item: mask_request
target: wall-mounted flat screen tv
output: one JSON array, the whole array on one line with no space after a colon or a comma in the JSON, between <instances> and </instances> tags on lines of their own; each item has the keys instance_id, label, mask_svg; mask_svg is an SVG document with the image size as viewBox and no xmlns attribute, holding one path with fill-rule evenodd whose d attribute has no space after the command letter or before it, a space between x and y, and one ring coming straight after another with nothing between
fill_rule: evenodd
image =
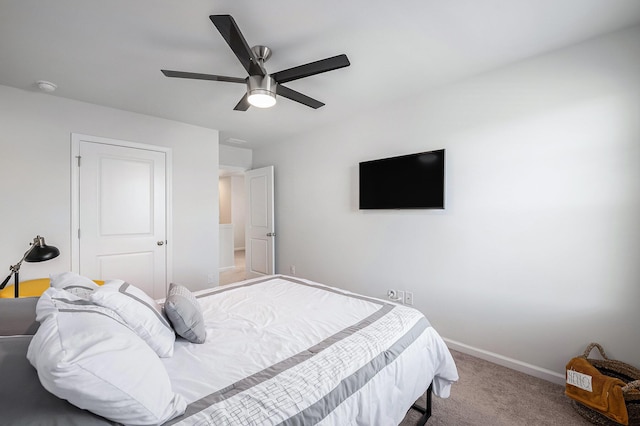
<instances>
[{"instance_id":1,"label":"wall-mounted flat screen tv","mask_svg":"<svg viewBox=\"0 0 640 426\"><path fill-rule=\"evenodd\" d=\"M445 149L362 162L359 165L359 209L444 209L445 175Z\"/></svg>"}]
</instances>

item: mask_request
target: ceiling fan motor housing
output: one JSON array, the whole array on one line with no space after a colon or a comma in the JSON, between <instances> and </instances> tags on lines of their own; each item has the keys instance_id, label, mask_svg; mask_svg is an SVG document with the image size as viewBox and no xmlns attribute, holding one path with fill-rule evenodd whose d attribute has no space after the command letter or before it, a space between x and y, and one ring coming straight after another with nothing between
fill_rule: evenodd
<instances>
[{"instance_id":1,"label":"ceiling fan motor housing","mask_svg":"<svg viewBox=\"0 0 640 426\"><path fill-rule=\"evenodd\" d=\"M276 102L276 89L277 83L271 76L267 75L263 76L257 75L248 76L247 88L248 100L251 105L262 108L267 108L273 106Z\"/></svg>"}]
</instances>

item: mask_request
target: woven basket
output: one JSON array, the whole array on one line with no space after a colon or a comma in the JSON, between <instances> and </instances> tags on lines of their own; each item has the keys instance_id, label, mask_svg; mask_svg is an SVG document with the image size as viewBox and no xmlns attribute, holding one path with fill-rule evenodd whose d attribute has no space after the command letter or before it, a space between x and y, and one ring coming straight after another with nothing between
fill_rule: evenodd
<instances>
[{"instance_id":1,"label":"woven basket","mask_svg":"<svg viewBox=\"0 0 640 426\"><path fill-rule=\"evenodd\" d=\"M628 384L622 388L629 419L629 426L640 426L640 369L634 367L623 362L609 359L606 355L602 346L597 343L591 343L586 349L582 356L601 373L610 377L617 378ZM572 400L572 404L575 410L582 416L593 424L609 426L618 426L618 423L582 404ZM587 358L594 347L599 350L602 359Z\"/></svg>"}]
</instances>

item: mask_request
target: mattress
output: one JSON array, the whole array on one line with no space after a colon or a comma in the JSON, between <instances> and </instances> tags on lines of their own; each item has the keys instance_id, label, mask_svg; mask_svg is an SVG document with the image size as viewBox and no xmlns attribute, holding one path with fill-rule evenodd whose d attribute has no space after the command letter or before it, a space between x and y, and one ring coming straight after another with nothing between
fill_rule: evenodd
<instances>
[{"instance_id":1,"label":"mattress","mask_svg":"<svg viewBox=\"0 0 640 426\"><path fill-rule=\"evenodd\" d=\"M432 381L435 395L447 398L452 383L458 378L454 362L444 342L422 314L415 309L333 288L306 280L283 276L276 276L253 280L198 293L197 297L206 317L207 337L205 344L197 345L180 340L176 342L173 358L163 359L175 391L183 395L189 404L184 415L167 423L176 425L301 424L398 424L416 399L425 392Z\"/></svg>"},{"instance_id":2,"label":"mattress","mask_svg":"<svg viewBox=\"0 0 640 426\"><path fill-rule=\"evenodd\" d=\"M419 311L402 305L360 295L299 278L284 276L270 276L194 293L204 313L207 337L204 344L194 344L180 338L175 341L173 357L160 359L168 373L173 391L183 396L187 403L186 413L169 421L165 425L391 425L400 423L413 403L432 385L436 396L448 397L452 383L458 379L454 361L440 336ZM0 400L1 423L14 424L64 425L115 424L86 410L81 410L45 391L25 356L31 335L0 337L0 369L5 379ZM35 301L26 300L3 307L0 318L4 324L15 323L14 334L29 334L33 327ZM1 334L11 334L7 328Z\"/></svg>"}]
</instances>

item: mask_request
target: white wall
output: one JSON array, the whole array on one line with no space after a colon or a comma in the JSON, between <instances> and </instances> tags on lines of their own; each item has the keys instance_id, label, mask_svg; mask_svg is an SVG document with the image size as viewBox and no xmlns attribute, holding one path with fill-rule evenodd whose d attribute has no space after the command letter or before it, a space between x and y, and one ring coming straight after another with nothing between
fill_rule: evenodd
<instances>
[{"instance_id":1,"label":"white wall","mask_svg":"<svg viewBox=\"0 0 640 426\"><path fill-rule=\"evenodd\" d=\"M219 224L232 224L232 197L231 180L229 176L224 177L220 177L218 186L219 196Z\"/></svg>"},{"instance_id":2,"label":"white wall","mask_svg":"<svg viewBox=\"0 0 640 426\"><path fill-rule=\"evenodd\" d=\"M245 181L244 175L234 175L230 177L231 181L231 190L232 194L231 199L231 206L232 222L234 226L234 250L240 250L245 248L245 185L244 187Z\"/></svg>"},{"instance_id":3,"label":"white wall","mask_svg":"<svg viewBox=\"0 0 640 426\"><path fill-rule=\"evenodd\" d=\"M71 132L173 148L173 241L168 241L173 250L173 280L194 289L207 288L207 275L213 273L217 278L218 264L218 245L209 243L218 240L218 188L218 131L133 113L70 100L49 95L0 86L0 193L2 197L0 215L2 242L0 246L0 267L7 268L18 260L36 234L45 235L47 243L59 248L62 254L54 260L38 264L24 264L21 270L21 279L41 277L71 269L70 193L71 147Z\"/></svg>"},{"instance_id":4,"label":"white wall","mask_svg":"<svg viewBox=\"0 0 640 426\"><path fill-rule=\"evenodd\" d=\"M234 268L234 252L233 229L233 225L229 222L228 224L219 224L219 243L220 257L219 272Z\"/></svg>"},{"instance_id":5,"label":"white wall","mask_svg":"<svg viewBox=\"0 0 640 426\"><path fill-rule=\"evenodd\" d=\"M244 171L252 168L252 155L253 153L251 149L227 146L225 145L219 145L219 159L221 168L236 169Z\"/></svg>"},{"instance_id":6,"label":"white wall","mask_svg":"<svg viewBox=\"0 0 640 426\"><path fill-rule=\"evenodd\" d=\"M611 356L640 366L640 164L640 26L497 70L354 118L339 126L314 131L267 149L254 150L254 167L275 164L277 271L285 274L293 264L299 276L382 298L389 288L414 291L415 304L453 346L561 383L566 362L593 341L601 342ZM447 149L447 208L443 211L358 211L358 165L359 161L442 148Z\"/></svg>"}]
</instances>

